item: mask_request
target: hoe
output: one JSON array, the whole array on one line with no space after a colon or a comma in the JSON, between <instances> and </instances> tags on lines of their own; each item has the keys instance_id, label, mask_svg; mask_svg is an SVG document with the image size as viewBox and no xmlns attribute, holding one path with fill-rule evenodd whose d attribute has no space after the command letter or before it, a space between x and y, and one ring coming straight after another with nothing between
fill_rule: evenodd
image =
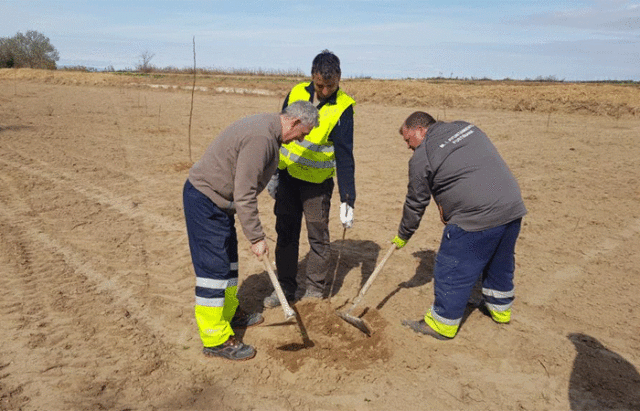
<instances>
[{"instance_id":1,"label":"hoe","mask_svg":"<svg viewBox=\"0 0 640 411\"><path fill-rule=\"evenodd\" d=\"M353 304L346 312L335 311L337 315L344 320L360 330L368 336L371 336L371 331L363 319L356 317L350 314L360 302L371 285L385 264L396 248L396 244L392 244L384 257L374 270L360 291Z\"/></svg>"}]
</instances>

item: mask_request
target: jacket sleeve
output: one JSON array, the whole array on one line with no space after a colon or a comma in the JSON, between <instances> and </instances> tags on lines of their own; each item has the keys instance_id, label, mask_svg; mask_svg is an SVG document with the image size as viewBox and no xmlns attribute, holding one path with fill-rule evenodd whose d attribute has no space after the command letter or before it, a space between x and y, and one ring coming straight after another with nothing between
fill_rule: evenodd
<instances>
[{"instance_id":1,"label":"jacket sleeve","mask_svg":"<svg viewBox=\"0 0 640 411\"><path fill-rule=\"evenodd\" d=\"M355 163L353 153L354 112L353 106L349 106L342 114L337 125L333 129L328 139L334 142L334 146L336 161L336 172L341 202L346 202L353 208L356 199L355 178Z\"/></svg>"},{"instance_id":2,"label":"jacket sleeve","mask_svg":"<svg viewBox=\"0 0 640 411\"><path fill-rule=\"evenodd\" d=\"M418 228L427 206L429 205L431 198L428 176L430 172L428 159L426 154L426 150L424 146L419 146L409 162L409 180L407 192L403 209L402 219L398 231L398 236L404 240L409 240Z\"/></svg>"},{"instance_id":3,"label":"jacket sleeve","mask_svg":"<svg viewBox=\"0 0 640 411\"><path fill-rule=\"evenodd\" d=\"M260 192L260 181L263 175L277 153L268 146L266 139L258 138L252 138L246 140L240 149L237 160L234 183L234 200L236 212L243 231L246 237L252 244L265 238L265 234L261 225L259 217L257 196Z\"/></svg>"}]
</instances>

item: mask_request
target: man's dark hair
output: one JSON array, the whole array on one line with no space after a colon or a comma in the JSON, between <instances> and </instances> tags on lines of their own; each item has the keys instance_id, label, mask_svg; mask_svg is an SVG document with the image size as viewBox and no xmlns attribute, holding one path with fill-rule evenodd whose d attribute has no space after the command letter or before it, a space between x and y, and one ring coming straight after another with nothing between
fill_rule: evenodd
<instances>
[{"instance_id":1,"label":"man's dark hair","mask_svg":"<svg viewBox=\"0 0 640 411\"><path fill-rule=\"evenodd\" d=\"M325 49L315 57L312 63L311 75L318 74L325 80L330 80L336 77L341 75L340 62L339 58L332 52Z\"/></svg>"},{"instance_id":2,"label":"man's dark hair","mask_svg":"<svg viewBox=\"0 0 640 411\"><path fill-rule=\"evenodd\" d=\"M417 111L408 116L403 125L408 129L412 129L421 126L426 128L437 121L434 118L426 112ZM402 125L400 129L400 134L402 134Z\"/></svg>"}]
</instances>

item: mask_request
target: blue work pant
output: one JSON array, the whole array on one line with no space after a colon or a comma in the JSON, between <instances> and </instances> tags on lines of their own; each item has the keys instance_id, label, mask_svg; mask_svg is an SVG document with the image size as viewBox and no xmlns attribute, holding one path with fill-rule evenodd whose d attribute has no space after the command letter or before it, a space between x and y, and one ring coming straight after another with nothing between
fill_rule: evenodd
<instances>
[{"instance_id":1,"label":"blue work pant","mask_svg":"<svg viewBox=\"0 0 640 411\"><path fill-rule=\"evenodd\" d=\"M501 226L476 232L468 232L453 224L449 224L445 227L434 267L434 287L435 299L427 318L433 320L426 322L441 333L451 338L457 331L475 283L482 275L483 296L487 305L498 311L509 311L514 298L514 287L513 282L515 266L514 249L521 225L521 218Z\"/></svg>"},{"instance_id":2,"label":"blue work pant","mask_svg":"<svg viewBox=\"0 0 640 411\"><path fill-rule=\"evenodd\" d=\"M238 278L238 244L234 217L221 210L207 197L199 191L187 180L183 192L183 203L191 256L196 276L195 293L196 297L195 314L204 347L211 347L224 343L233 333L230 323L238 306L237 292Z\"/></svg>"}]
</instances>

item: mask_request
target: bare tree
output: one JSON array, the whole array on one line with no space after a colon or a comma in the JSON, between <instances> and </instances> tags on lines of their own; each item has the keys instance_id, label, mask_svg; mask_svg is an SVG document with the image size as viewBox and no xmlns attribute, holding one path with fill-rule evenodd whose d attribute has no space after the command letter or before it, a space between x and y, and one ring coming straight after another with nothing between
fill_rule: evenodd
<instances>
[{"instance_id":1,"label":"bare tree","mask_svg":"<svg viewBox=\"0 0 640 411\"><path fill-rule=\"evenodd\" d=\"M155 54L148 51L145 51L140 54L140 62L137 66L137 70L144 73L148 73L152 71L153 67L150 63L150 62L155 55Z\"/></svg>"}]
</instances>

